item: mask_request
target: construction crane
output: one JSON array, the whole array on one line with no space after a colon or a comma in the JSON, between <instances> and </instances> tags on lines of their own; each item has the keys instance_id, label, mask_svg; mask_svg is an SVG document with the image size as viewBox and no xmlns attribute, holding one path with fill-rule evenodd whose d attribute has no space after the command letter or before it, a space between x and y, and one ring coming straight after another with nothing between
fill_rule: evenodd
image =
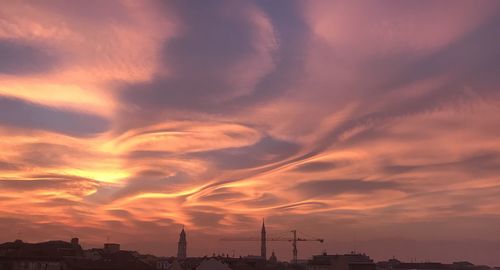
<instances>
[{"instance_id":1,"label":"construction crane","mask_svg":"<svg viewBox=\"0 0 500 270\"><path fill-rule=\"evenodd\" d=\"M321 243L325 242L324 241L324 239L318 238L319 239L314 239L298 238L297 235L297 230L291 230L291 231L293 234L293 239L288 241L292 241L293 251L293 263L296 264L298 259L297 242L298 241L317 241ZM271 241L273 241L272 239Z\"/></svg>"},{"instance_id":2,"label":"construction crane","mask_svg":"<svg viewBox=\"0 0 500 270\"><path fill-rule=\"evenodd\" d=\"M265 238L264 242L265 241L285 241L292 242L293 252L293 258L292 263L296 264L298 260L298 257L297 242L306 241L316 241L322 243L324 242L324 239L318 238L303 238L297 237L297 230L291 230L292 236L293 234L292 238L284 238L280 237L270 238ZM222 238L221 241L263 241L263 239L261 238L253 237L249 237L247 238Z\"/></svg>"}]
</instances>

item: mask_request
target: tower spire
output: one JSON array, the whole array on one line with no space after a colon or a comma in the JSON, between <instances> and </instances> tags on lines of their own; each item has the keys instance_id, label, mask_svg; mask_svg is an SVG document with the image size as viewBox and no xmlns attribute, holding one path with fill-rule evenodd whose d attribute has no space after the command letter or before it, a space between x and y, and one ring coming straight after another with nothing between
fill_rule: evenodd
<instances>
[{"instance_id":1,"label":"tower spire","mask_svg":"<svg viewBox=\"0 0 500 270\"><path fill-rule=\"evenodd\" d=\"M178 260L183 259L185 259L187 255L187 247L186 234L184 228L184 224L183 226L179 237L178 248L177 258Z\"/></svg>"},{"instance_id":2,"label":"tower spire","mask_svg":"<svg viewBox=\"0 0 500 270\"><path fill-rule=\"evenodd\" d=\"M266 242L266 234L264 218L263 218L262 222L261 237L261 257L263 257L266 261L267 259Z\"/></svg>"}]
</instances>

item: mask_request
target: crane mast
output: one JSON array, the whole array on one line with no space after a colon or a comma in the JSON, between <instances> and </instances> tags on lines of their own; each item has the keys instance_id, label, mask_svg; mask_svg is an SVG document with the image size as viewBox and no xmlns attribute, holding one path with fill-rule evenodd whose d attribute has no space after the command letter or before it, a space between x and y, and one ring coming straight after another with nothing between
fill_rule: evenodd
<instances>
[{"instance_id":1,"label":"crane mast","mask_svg":"<svg viewBox=\"0 0 500 270\"><path fill-rule=\"evenodd\" d=\"M290 231L293 233L293 244L292 242L293 248L293 263L296 264L297 264L298 257L297 244L297 231L295 230Z\"/></svg>"}]
</instances>

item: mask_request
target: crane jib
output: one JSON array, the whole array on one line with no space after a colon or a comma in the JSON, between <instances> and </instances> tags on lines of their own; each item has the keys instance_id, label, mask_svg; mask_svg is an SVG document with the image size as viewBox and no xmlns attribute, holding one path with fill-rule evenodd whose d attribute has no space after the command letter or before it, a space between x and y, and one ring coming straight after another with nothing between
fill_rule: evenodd
<instances>
[{"instance_id":1,"label":"crane jib","mask_svg":"<svg viewBox=\"0 0 500 270\"><path fill-rule=\"evenodd\" d=\"M264 241L264 243L268 241L283 241L292 242L293 252L293 263L297 264L298 258L297 242L308 241L314 241L322 243L324 243L324 239L320 238L303 238L297 237L297 232L298 231L294 230L289 231L293 234L293 238L281 238L283 237L269 238L265 237L265 239L261 238L254 237L244 238L223 238L219 240L224 241Z\"/></svg>"}]
</instances>

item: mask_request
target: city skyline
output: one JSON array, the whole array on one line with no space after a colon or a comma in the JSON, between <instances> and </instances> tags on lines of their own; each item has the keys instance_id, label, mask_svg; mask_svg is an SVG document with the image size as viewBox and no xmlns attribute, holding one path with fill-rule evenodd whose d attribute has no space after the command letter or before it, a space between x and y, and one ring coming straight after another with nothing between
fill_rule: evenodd
<instances>
[{"instance_id":1,"label":"city skyline","mask_svg":"<svg viewBox=\"0 0 500 270\"><path fill-rule=\"evenodd\" d=\"M178 239L180 229L186 226L188 253L198 256L239 251L241 255L275 254L281 260L291 260L292 254L289 242L269 241L265 247L256 242L222 242L221 238L291 237L294 229L308 239L324 239L324 243L299 242L299 259L326 252L331 253L365 252L377 260L396 258L449 262L460 260L500 267L500 2L492 0L464 1L285 1L281 0L149 1L83 1L43 0L39 1L3 1L0 10L0 243L19 239L30 242L79 237L84 246L99 246L108 239L127 249L159 255L176 255L183 242Z\"/></svg>"}]
</instances>

